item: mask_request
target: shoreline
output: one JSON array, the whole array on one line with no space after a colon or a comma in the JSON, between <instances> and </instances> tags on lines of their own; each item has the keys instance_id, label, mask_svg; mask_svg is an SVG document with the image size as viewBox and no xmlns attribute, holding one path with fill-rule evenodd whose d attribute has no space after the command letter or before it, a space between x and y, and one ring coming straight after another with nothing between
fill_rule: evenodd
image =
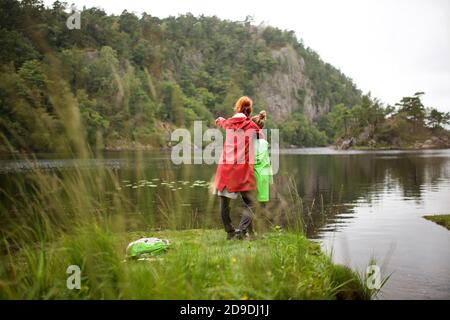
<instances>
[{"instance_id":1,"label":"shoreline","mask_svg":"<svg viewBox=\"0 0 450 320\"><path fill-rule=\"evenodd\" d=\"M290 146L280 147L279 150L295 150L322 149L329 149L338 152L346 153L347 152L351 153L353 151L414 151L437 150L443 150L450 149L450 146L438 147L426 147L422 148L408 147L378 147L353 147L346 149L341 149L332 144L327 146L316 146L308 147L294 146ZM128 152L136 152L140 151L143 152L152 151L157 152L170 151L173 149L170 147L131 147L129 148L104 148L98 151L103 153ZM28 157L38 155L63 155L67 156L74 155L74 153L54 152L22 152L18 151L12 152L4 152L0 151L0 161L1 157L14 156Z\"/></svg>"},{"instance_id":2,"label":"shoreline","mask_svg":"<svg viewBox=\"0 0 450 320\"><path fill-rule=\"evenodd\" d=\"M369 151L411 151L432 150L441 150L450 149L450 146L445 146L441 147L423 147L419 148L413 147L382 147L378 148L368 147L355 147L345 150L341 150L344 151L350 150ZM340 149L335 149L338 150Z\"/></svg>"},{"instance_id":3,"label":"shoreline","mask_svg":"<svg viewBox=\"0 0 450 320\"><path fill-rule=\"evenodd\" d=\"M433 222L445 228L450 231L450 214L439 214L437 215L426 215L422 217L425 218L425 219Z\"/></svg>"}]
</instances>

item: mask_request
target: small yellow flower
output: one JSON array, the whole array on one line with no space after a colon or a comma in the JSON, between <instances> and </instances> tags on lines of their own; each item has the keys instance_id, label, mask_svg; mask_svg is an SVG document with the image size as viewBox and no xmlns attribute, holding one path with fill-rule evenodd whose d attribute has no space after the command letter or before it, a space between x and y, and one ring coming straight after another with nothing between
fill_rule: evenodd
<instances>
[{"instance_id":1,"label":"small yellow flower","mask_svg":"<svg viewBox=\"0 0 450 320\"><path fill-rule=\"evenodd\" d=\"M241 300L248 300L249 298L245 293L241 298Z\"/></svg>"},{"instance_id":2,"label":"small yellow flower","mask_svg":"<svg viewBox=\"0 0 450 320\"><path fill-rule=\"evenodd\" d=\"M231 263L233 263L233 264L237 262L237 259L235 257L231 257Z\"/></svg>"}]
</instances>

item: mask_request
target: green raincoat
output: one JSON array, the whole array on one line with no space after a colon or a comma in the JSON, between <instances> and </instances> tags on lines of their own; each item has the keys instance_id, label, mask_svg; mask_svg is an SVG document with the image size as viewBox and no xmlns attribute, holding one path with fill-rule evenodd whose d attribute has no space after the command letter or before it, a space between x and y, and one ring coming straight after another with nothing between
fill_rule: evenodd
<instances>
[{"instance_id":1,"label":"green raincoat","mask_svg":"<svg viewBox=\"0 0 450 320\"><path fill-rule=\"evenodd\" d=\"M272 168L270 163L269 150L269 143L264 139L257 139L255 142L255 154L254 173L256 182L257 190L257 202L269 202L269 186L272 181Z\"/></svg>"}]
</instances>

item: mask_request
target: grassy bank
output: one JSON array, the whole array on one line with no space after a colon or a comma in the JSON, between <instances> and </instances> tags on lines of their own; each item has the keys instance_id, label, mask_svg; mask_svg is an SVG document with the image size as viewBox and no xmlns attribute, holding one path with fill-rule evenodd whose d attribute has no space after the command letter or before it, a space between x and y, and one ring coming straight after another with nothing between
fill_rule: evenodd
<instances>
[{"instance_id":1,"label":"grassy bank","mask_svg":"<svg viewBox=\"0 0 450 320\"><path fill-rule=\"evenodd\" d=\"M166 200L159 199L157 188L147 187L151 180L142 169L143 160L136 158L135 185L119 176L116 170L102 166L89 169L77 166L69 170L40 170L32 166L26 174L14 176L0 191L0 299L367 299L374 293L363 287L364 278L345 267L334 265L328 256L321 252L319 246L306 238L303 231L303 203L295 187L286 183L286 191L279 194L280 205L270 210L274 223L285 225L283 231L265 223L258 214L254 222L260 238L254 241L226 241L224 231L209 229L205 216L197 215L194 210L182 206L182 194L160 187L159 192L167 192ZM168 252L149 261L125 261L125 249L130 241L152 236L169 239L173 244ZM66 285L69 265L78 265L81 270L81 290L69 290ZM167 180L176 181L175 172L168 172ZM213 198L211 197L210 209L215 211ZM131 184L129 189L122 184Z\"/></svg>"},{"instance_id":2,"label":"grassy bank","mask_svg":"<svg viewBox=\"0 0 450 320\"><path fill-rule=\"evenodd\" d=\"M448 215L432 215L424 216L425 219L432 221L442 226L443 226L449 230L450 230L450 214L446 214Z\"/></svg>"},{"instance_id":3,"label":"grassy bank","mask_svg":"<svg viewBox=\"0 0 450 320\"><path fill-rule=\"evenodd\" d=\"M42 247L36 246L24 248L11 258L8 271L2 264L2 273L0 285L0 298L5 299L17 298L36 299L198 299L368 299L371 294L362 284L360 277L345 267L332 264L329 258L321 252L319 246L305 238L302 234L282 231L269 232L253 241L225 241L223 230L151 231L114 234L94 225L77 230L74 234L65 236L58 241ZM144 261L131 260L125 261L125 248L129 241L148 236L154 236L169 239L172 243L170 249L160 256ZM81 267L81 290L69 290L66 286L66 268L73 263Z\"/></svg>"}]
</instances>

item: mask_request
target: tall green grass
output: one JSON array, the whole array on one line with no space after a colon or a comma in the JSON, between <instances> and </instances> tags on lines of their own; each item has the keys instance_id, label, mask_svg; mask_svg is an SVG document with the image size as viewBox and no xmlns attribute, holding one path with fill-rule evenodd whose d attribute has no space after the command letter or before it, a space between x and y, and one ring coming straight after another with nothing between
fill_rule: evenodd
<instances>
[{"instance_id":1,"label":"tall green grass","mask_svg":"<svg viewBox=\"0 0 450 320\"><path fill-rule=\"evenodd\" d=\"M225 241L223 231L207 229L206 217L199 217L194 209L188 210L183 207L180 193L168 193L159 198L157 193L137 189L137 197L131 199L125 189L120 189L121 182L117 171L107 167L83 168L77 165L70 169L46 171L33 166L34 156L27 156L31 170L22 174L18 174L0 189L0 299L7 299L179 299L302 299L369 298L371 293L366 290L361 279L346 267L332 265L330 258L321 252L318 246L305 238L304 205L292 181L280 187L278 202L258 209L255 223L260 239L251 242ZM65 127L65 156L82 160L102 157L100 150L91 150L87 144L76 101L59 76L58 61L47 75L56 84L50 93L52 104ZM173 243L171 249L159 258L148 261L125 261L125 249L128 242L144 236L168 237ZM69 265L78 265L81 269L81 290L69 290L66 285L68 275L66 271ZM136 179L147 179L142 153L138 153L134 161ZM217 210L214 198L210 196L206 205L207 210ZM161 178L174 179L176 175L168 169ZM7 136L0 134L1 145L8 146ZM289 227L280 230L280 225Z\"/></svg>"},{"instance_id":2,"label":"tall green grass","mask_svg":"<svg viewBox=\"0 0 450 320\"><path fill-rule=\"evenodd\" d=\"M153 210L129 200L125 190L111 189L112 185L120 185L117 173L105 167L92 170L75 169L63 171L42 171L37 169L15 180L8 190L0 190L5 200L1 206L2 227L0 275L0 298L5 299L269 299L329 299L342 298L365 299L371 296L357 275L346 267L333 265L331 260L321 252L319 246L306 239L303 232L303 205L293 185L289 186L290 193L281 199L282 206L269 209L255 220L260 239L253 241L226 241L223 230L199 229L203 226L202 218L194 214L186 215L179 205L180 201L178 193L172 193L162 201L158 220L154 211L139 216L141 209ZM167 253L149 261L126 261L125 248L130 241L150 235L169 239L173 244ZM66 285L68 265L78 265L81 269L81 290L69 290ZM142 230L133 226L137 215L149 226ZM166 226L165 230L154 230L156 226ZM280 229L279 223L290 227Z\"/></svg>"}]
</instances>

